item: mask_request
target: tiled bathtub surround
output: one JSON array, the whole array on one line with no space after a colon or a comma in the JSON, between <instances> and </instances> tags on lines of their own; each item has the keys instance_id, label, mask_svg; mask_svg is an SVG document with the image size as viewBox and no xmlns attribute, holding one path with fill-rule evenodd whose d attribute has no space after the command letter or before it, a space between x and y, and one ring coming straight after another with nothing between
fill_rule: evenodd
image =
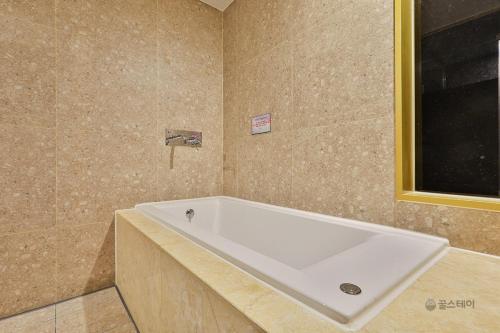
<instances>
[{"instance_id":1,"label":"tiled bathtub surround","mask_svg":"<svg viewBox=\"0 0 500 333\"><path fill-rule=\"evenodd\" d=\"M111 285L114 277L113 211L140 202L221 194L222 190L228 195L412 229L450 238L452 245L500 255L500 213L394 202L393 84L393 8L390 0L237 0L223 14L196 0L108 0L42 0L32 1L0 0L0 185L2 189L0 208L0 318ZM201 150L176 148L173 170L169 167L170 151L162 145L163 128L203 130L204 146ZM250 137L249 116L271 111L273 118L273 133Z\"/></svg>"},{"instance_id":2,"label":"tiled bathtub surround","mask_svg":"<svg viewBox=\"0 0 500 333\"><path fill-rule=\"evenodd\" d=\"M449 238L453 246L500 255L500 213L418 204L396 203L394 195L394 170L393 79L394 61L393 0L308 0L286 1L262 0L236 0L224 13L224 194L242 198L420 231ZM250 136L250 116L272 112L272 133Z\"/></svg>"},{"instance_id":3,"label":"tiled bathtub surround","mask_svg":"<svg viewBox=\"0 0 500 333\"><path fill-rule=\"evenodd\" d=\"M222 16L220 12L196 0L165 0L87 1L47 0L28 1L0 0L0 185L2 189L0 208L0 318L112 285L114 280L114 239L113 212L119 208L128 208L139 202L221 194L222 188ZM170 151L162 143L164 127L204 131L204 148L198 149L175 149L174 169L169 168Z\"/></svg>"},{"instance_id":4,"label":"tiled bathtub surround","mask_svg":"<svg viewBox=\"0 0 500 333\"><path fill-rule=\"evenodd\" d=\"M252 332L257 331L290 333L311 332L339 333L345 331L323 316L277 291L176 232L149 219L135 209L117 212L117 284L124 299L141 332L157 332L160 326L171 332ZM446 255L358 332L368 333L405 332L497 332L500 319L498 308L499 281L495 278L500 272L500 261L497 257L451 248ZM437 306L442 299L447 302L447 308L437 307L428 311L425 305L428 300L434 300ZM458 300L464 299L475 303L461 307ZM475 283L481 278L483 283Z\"/></svg>"}]
</instances>

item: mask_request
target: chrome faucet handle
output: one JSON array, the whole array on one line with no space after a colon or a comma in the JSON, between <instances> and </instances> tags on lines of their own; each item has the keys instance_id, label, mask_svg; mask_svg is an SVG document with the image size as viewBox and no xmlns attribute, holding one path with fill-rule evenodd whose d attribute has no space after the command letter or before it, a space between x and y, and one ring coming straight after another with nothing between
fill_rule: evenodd
<instances>
[{"instance_id":1,"label":"chrome faucet handle","mask_svg":"<svg viewBox=\"0 0 500 333\"><path fill-rule=\"evenodd\" d=\"M201 143L200 139L199 139L196 137L191 137L185 140L185 142L186 144L194 146L202 144Z\"/></svg>"},{"instance_id":2,"label":"chrome faucet handle","mask_svg":"<svg viewBox=\"0 0 500 333\"><path fill-rule=\"evenodd\" d=\"M174 130L166 129L165 142L166 146L183 146L194 147L198 148L202 146L202 133L200 132L181 130Z\"/></svg>"}]
</instances>

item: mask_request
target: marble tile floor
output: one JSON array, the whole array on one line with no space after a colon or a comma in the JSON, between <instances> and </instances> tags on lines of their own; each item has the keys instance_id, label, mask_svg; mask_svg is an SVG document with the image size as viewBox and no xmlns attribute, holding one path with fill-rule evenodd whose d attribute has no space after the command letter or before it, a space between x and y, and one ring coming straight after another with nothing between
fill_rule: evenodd
<instances>
[{"instance_id":1,"label":"marble tile floor","mask_svg":"<svg viewBox=\"0 0 500 333\"><path fill-rule=\"evenodd\" d=\"M31 311L15 316L0 320L0 333L110 333L138 333L126 310L122 302L116 289L112 287L97 292Z\"/></svg>"}]
</instances>

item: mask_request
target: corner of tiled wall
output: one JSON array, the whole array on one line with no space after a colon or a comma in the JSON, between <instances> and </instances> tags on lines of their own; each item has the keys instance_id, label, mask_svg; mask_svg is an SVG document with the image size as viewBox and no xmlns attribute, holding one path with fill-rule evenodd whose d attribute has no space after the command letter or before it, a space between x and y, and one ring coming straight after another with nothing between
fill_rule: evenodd
<instances>
[{"instance_id":1,"label":"corner of tiled wall","mask_svg":"<svg viewBox=\"0 0 500 333\"><path fill-rule=\"evenodd\" d=\"M196 0L96 1L23 1L8 0L0 2L0 70L3 78L0 82L0 169L0 183L3 189L0 209L0 313L2 317L110 286L114 283L114 210L133 207L136 203L196 196L218 195L222 189L222 13ZM199 150L176 149L173 170L168 166L169 150L163 145L164 127L204 131L204 148Z\"/></svg>"},{"instance_id":2,"label":"corner of tiled wall","mask_svg":"<svg viewBox=\"0 0 500 333\"><path fill-rule=\"evenodd\" d=\"M224 193L233 196L419 231L449 238L452 246L500 255L500 214L448 207L395 202L394 180L393 67L394 55L393 28L393 2L384 0L368 1L308 1L236 0L224 13ZM250 116L272 113L272 133L250 136Z\"/></svg>"}]
</instances>

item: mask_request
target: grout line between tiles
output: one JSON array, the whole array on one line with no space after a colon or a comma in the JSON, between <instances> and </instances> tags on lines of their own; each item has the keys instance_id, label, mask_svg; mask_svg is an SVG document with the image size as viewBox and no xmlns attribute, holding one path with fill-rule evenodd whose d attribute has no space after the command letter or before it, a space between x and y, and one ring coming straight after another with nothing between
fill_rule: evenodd
<instances>
[{"instance_id":1,"label":"grout line between tiles","mask_svg":"<svg viewBox=\"0 0 500 333\"><path fill-rule=\"evenodd\" d=\"M118 286L115 285L114 287L125 310L130 320L134 326L136 330L137 333L140 333L140 331L137 326L135 321L132 316L126 303L118 287Z\"/></svg>"},{"instance_id":2,"label":"grout line between tiles","mask_svg":"<svg viewBox=\"0 0 500 333\"><path fill-rule=\"evenodd\" d=\"M224 139L225 135L224 126L224 86L225 82L224 75L224 67L225 69L224 62L224 16L223 12L220 12L221 22L221 46L220 55L222 60L222 64L221 87L222 87L221 92L221 110L219 110L222 115L221 120L222 118L222 134L221 138L222 156L220 160L221 166L220 184L220 189L217 191L223 195L224 195L224 163L225 149L224 144L225 140Z\"/></svg>"},{"instance_id":3,"label":"grout line between tiles","mask_svg":"<svg viewBox=\"0 0 500 333\"><path fill-rule=\"evenodd\" d=\"M156 76L155 95L156 101L155 105L156 135L156 146L158 147L155 153L155 191L156 200L160 202L160 192L159 179L161 156L162 151L161 150L162 146L160 142L161 142L161 135L159 139L158 137L160 134L160 100L159 96L160 76L160 49L159 26L159 14L160 16L159 0L156 0L155 24L156 26L155 32L156 50Z\"/></svg>"},{"instance_id":4,"label":"grout line between tiles","mask_svg":"<svg viewBox=\"0 0 500 333\"><path fill-rule=\"evenodd\" d=\"M59 252L58 247L58 234L57 230L58 222L58 156L59 145L58 138L58 125L59 120L58 115L58 73L59 69L58 67L59 63L58 54L59 50L58 39L59 34L57 28L57 12L58 0L54 0L54 33L55 43L54 41L55 49L55 120L55 193L55 208L54 225L56 229L55 236L55 268L54 275L55 283L54 281L55 289L55 300L58 301L58 281L59 273L58 262L59 264L58 255ZM56 312L56 308L54 305L54 331L57 332L56 323L57 325Z\"/></svg>"}]
</instances>

